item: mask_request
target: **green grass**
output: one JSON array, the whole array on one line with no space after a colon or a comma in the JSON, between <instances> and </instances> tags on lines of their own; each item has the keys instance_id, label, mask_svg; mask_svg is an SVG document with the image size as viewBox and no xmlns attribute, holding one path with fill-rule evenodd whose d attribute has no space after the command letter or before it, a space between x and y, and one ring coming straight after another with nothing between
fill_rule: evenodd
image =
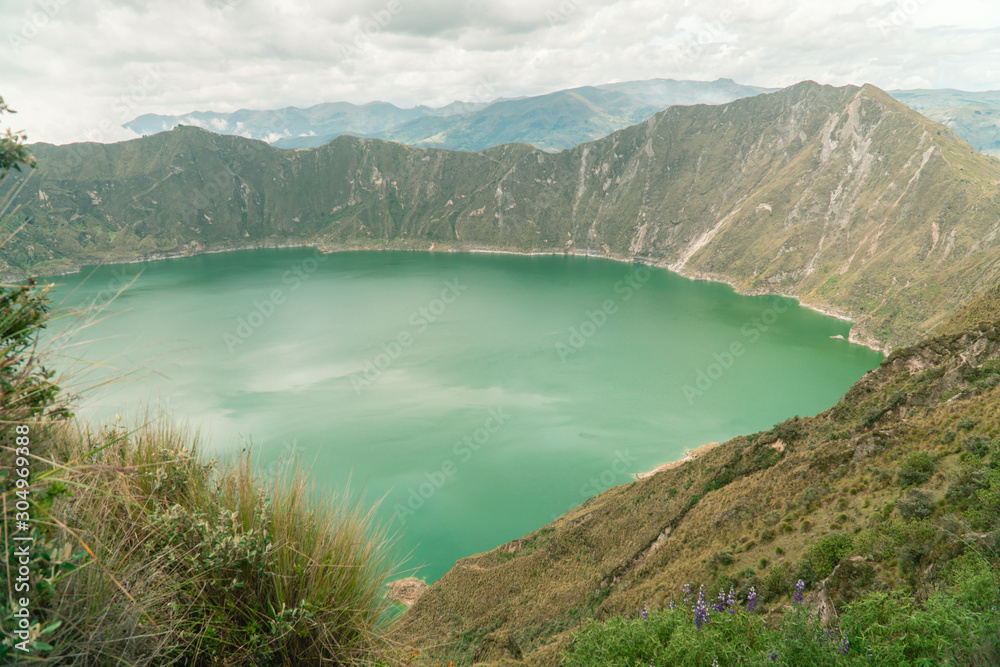
<instances>
[{"instance_id":1,"label":"green grass","mask_svg":"<svg viewBox=\"0 0 1000 667\"><path fill-rule=\"evenodd\" d=\"M775 618L749 612L743 602L724 611L712 610L708 622L697 628L688 604L629 617L617 616L602 622L589 621L575 634L564 655L566 667L638 667L680 665L695 667L746 665L822 666L827 665L995 665L1000 659L1000 574L987 560L974 555L955 563L940 588L923 601L902 591L869 593L844 608L836 622L823 626L809 605L793 603L791 610Z\"/></svg>"}]
</instances>

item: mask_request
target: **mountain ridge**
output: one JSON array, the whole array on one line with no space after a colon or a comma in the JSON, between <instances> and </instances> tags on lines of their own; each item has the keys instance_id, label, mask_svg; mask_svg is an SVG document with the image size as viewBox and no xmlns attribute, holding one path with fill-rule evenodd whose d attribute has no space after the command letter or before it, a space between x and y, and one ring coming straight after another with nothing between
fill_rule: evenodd
<instances>
[{"instance_id":1,"label":"mountain ridge","mask_svg":"<svg viewBox=\"0 0 1000 667\"><path fill-rule=\"evenodd\" d=\"M41 168L17 201L25 206L17 220L33 222L4 254L0 273L54 273L106 259L127 260L247 245L314 244L324 248L487 249L529 252L581 252L669 267L688 276L725 281L741 292L783 294L858 322L854 338L882 349L917 340L969 299L1000 282L1000 162L981 155L951 131L927 119L873 86L836 88L807 81L783 90L715 106L670 107L641 123L554 155L524 144L509 144L474 153L420 148L346 135L315 149L281 150L260 142L189 128L113 145L35 146Z\"/></svg>"}]
</instances>

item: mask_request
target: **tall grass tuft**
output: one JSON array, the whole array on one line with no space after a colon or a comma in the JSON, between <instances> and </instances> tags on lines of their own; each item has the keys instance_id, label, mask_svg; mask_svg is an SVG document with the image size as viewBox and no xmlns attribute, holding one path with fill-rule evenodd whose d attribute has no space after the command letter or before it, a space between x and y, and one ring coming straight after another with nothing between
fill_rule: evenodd
<instances>
[{"instance_id":1,"label":"tall grass tuft","mask_svg":"<svg viewBox=\"0 0 1000 667\"><path fill-rule=\"evenodd\" d=\"M93 553L92 561L66 582L57 611L60 618L73 618L83 650L101 661L110 655L133 664L161 664L174 660L189 664L371 664L390 650L385 636L390 622L384 584L393 570L390 539L375 521L374 511L353 501L347 491L333 497L318 494L303 469L292 469L276 478L258 476L247 453L225 470L200 458L197 438L163 420L129 431L120 425L91 432L77 426L66 429L60 438L60 458L72 463L66 477L75 494L53 511L65 513L66 540L77 539Z\"/></svg>"}]
</instances>

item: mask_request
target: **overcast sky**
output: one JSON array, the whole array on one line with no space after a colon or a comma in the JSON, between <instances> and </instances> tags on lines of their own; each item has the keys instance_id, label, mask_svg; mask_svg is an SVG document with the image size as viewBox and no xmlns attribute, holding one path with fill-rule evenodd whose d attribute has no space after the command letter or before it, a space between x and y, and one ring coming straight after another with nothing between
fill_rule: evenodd
<instances>
[{"instance_id":1,"label":"overcast sky","mask_svg":"<svg viewBox=\"0 0 1000 667\"><path fill-rule=\"evenodd\" d=\"M1000 1L979 0L401 0L0 0L0 95L20 113L0 119L0 126L28 131L30 141L121 140L135 135L119 126L139 114L313 105L324 101L388 101L401 106L432 105L536 94L583 85L654 78L712 80L722 77L744 83L778 88L806 79L838 85L870 82L883 88L950 87L972 90L1000 89Z\"/></svg>"}]
</instances>

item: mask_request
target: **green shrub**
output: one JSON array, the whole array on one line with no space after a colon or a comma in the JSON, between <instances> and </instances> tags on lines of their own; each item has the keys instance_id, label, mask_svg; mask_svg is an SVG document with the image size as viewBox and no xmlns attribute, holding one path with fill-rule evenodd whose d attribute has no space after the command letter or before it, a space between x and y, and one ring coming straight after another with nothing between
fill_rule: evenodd
<instances>
[{"instance_id":1,"label":"green shrub","mask_svg":"<svg viewBox=\"0 0 1000 667\"><path fill-rule=\"evenodd\" d=\"M957 421L956 426L961 430L970 430L978 424L978 420L968 415L963 417Z\"/></svg>"},{"instance_id":2,"label":"green shrub","mask_svg":"<svg viewBox=\"0 0 1000 667\"><path fill-rule=\"evenodd\" d=\"M991 441L989 437L979 434L975 434L964 437L961 442L961 445L964 450L975 456L986 456L990 449Z\"/></svg>"},{"instance_id":3,"label":"green shrub","mask_svg":"<svg viewBox=\"0 0 1000 667\"><path fill-rule=\"evenodd\" d=\"M925 519L933 514L935 506L934 500L931 494L921 491L912 488L907 494L905 498L901 499L897 502L896 506L901 516L905 519Z\"/></svg>"},{"instance_id":4,"label":"green shrub","mask_svg":"<svg viewBox=\"0 0 1000 667\"><path fill-rule=\"evenodd\" d=\"M918 485L928 480L933 474L936 468L936 464L929 454L925 452L918 452L909 456L899 468L897 475L898 476L899 484L903 487Z\"/></svg>"},{"instance_id":5,"label":"green shrub","mask_svg":"<svg viewBox=\"0 0 1000 667\"><path fill-rule=\"evenodd\" d=\"M799 566L799 577L809 584L819 581L827 577L840 562L851 550L853 546L853 539L849 534L836 533L821 537L803 556Z\"/></svg>"},{"instance_id":6,"label":"green shrub","mask_svg":"<svg viewBox=\"0 0 1000 667\"><path fill-rule=\"evenodd\" d=\"M646 618L616 616L602 622L590 620L574 635L563 657L568 667L635 667L677 665L697 667L748 665L812 666L909 665L1000 665L1000 618L997 575L987 562L974 556L962 559L948 571L948 585L933 593L923 604L902 591L867 593L841 608L839 627L823 628L812 608L796 602L778 618L775 626L769 625L763 614L749 613L742 597L733 613L712 611L696 625L693 610L685 606L651 611ZM848 586L854 590L872 583L871 567L861 563ZM792 589L788 586L780 594L786 594Z\"/></svg>"}]
</instances>

